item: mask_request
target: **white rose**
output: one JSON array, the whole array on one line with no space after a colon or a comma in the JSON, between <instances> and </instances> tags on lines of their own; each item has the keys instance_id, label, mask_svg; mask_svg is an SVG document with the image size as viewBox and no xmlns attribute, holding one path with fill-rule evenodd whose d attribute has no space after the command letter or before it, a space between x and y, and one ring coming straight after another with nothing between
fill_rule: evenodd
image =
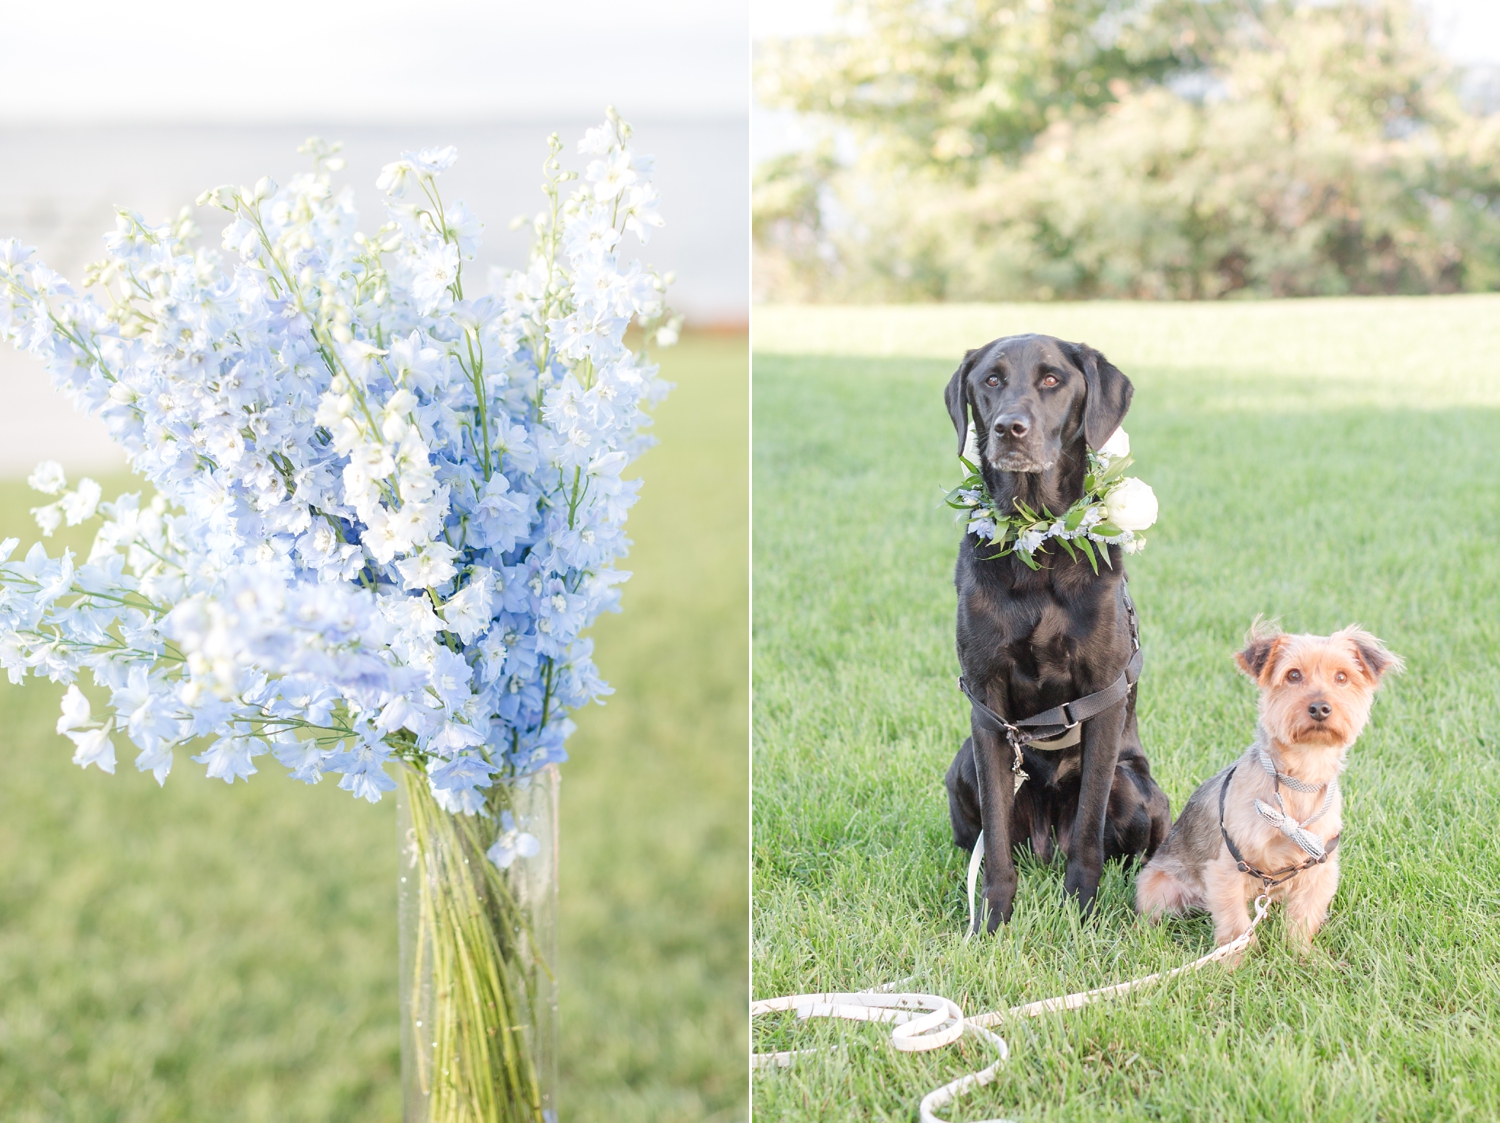
<instances>
[{"instance_id":1,"label":"white rose","mask_svg":"<svg viewBox=\"0 0 1500 1123\"><path fill-rule=\"evenodd\" d=\"M1158 502L1150 486L1136 478L1126 478L1110 492L1104 502L1109 521L1124 530L1141 531L1153 526L1158 514Z\"/></svg>"},{"instance_id":2,"label":"white rose","mask_svg":"<svg viewBox=\"0 0 1500 1123\"><path fill-rule=\"evenodd\" d=\"M1116 429L1110 438L1096 451L1100 456L1111 460L1128 456L1130 452L1130 443L1128 435L1122 427Z\"/></svg>"}]
</instances>

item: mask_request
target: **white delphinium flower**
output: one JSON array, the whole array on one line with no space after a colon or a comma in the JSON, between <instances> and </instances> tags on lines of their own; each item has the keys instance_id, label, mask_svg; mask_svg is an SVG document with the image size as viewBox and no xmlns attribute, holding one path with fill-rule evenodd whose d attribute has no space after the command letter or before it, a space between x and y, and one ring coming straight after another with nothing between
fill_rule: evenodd
<instances>
[{"instance_id":1,"label":"white delphinium flower","mask_svg":"<svg viewBox=\"0 0 1500 1123\"><path fill-rule=\"evenodd\" d=\"M61 503L54 503L31 509L30 511L43 535L49 537L62 525L64 516Z\"/></svg>"},{"instance_id":2,"label":"white delphinium flower","mask_svg":"<svg viewBox=\"0 0 1500 1123\"><path fill-rule=\"evenodd\" d=\"M483 225L462 200L457 200L446 212L445 236L455 244L461 257L466 260L472 258L480 248Z\"/></svg>"},{"instance_id":3,"label":"white delphinium flower","mask_svg":"<svg viewBox=\"0 0 1500 1123\"><path fill-rule=\"evenodd\" d=\"M415 153L409 152L403 154L403 158L411 163L419 173L433 176L447 170L457 160L458 152L455 146L449 145L438 148L426 148Z\"/></svg>"},{"instance_id":4,"label":"white delphinium flower","mask_svg":"<svg viewBox=\"0 0 1500 1123\"><path fill-rule=\"evenodd\" d=\"M488 628L492 617L492 605L490 593L490 574L481 572L464 588L448 599L443 607L443 619L465 644L471 643Z\"/></svg>"},{"instance_id":5,"label":"white delphinium flower","mask_svg":"<svg viewBox=\"0 0 1500 1123\"><path fill-rule=\"evenodd\" d=\"M409 590L419 590L443 585L454 577L457 571L453 563L454 558L458 556L458 552L444 543L436 542L430 544L417 556L401 560L396 563L397 568L404 578L404 587Z\"/></svg>"},{"instance_id":6,"label":"white delphinium flower","mask_svg":"<svg viewBox=\"0 0 1500 1123\"><path fill-rule=\"evenodd\" d=\"M48 495L57 495L66 488L66 476L60 463L54 460L46 460L39 463L35 469L27 478L28 485L33 489Z\"/></svg>"},{"instance_id":7,"label":"white delphinium flower","mask_svg":"<svg viewBox=\"0 0 1500 1123\"><path fill-rule=\"evenodd\" d=\"M637 172L629 152L624 150L617 150L590 164L588 176L595 181L593 188L595 199L606 201L616 198L637 181Z\"/></svg>"},{"instance_id":8,"label":"white delphinium flower","mask_svg":"<svg viewBox=\"0 0 1500 1123\"><path fill-rule=\"evenodd\" d=\"M58 504L69 526L78 525L94 516L102 495L102 486L90 478L82 478L76 490L66 493Z\"/></svg>"},{"instance_id":9,"label":"white delphinium flower","mask_svg":"<svg viewBox=\"0 0 1500 1123\"><path fill-rule=\"evenodd\" d=\"M61 702L61 715L56 724L56 732L61 735L69 731L86 727L92 720L90 703L76 685L70 685Z\"/></svg>"},{"instance_id":10,"label":"white delphinium flower","mask_svg":"<svg viewBox=\"0 0 1500 1123\"><path fill-rule=\"evenodd\" d=\"M661 227L664 223L657 209L659 196L655 188L648 183L636 183L629 187L625 193L624 211L626 215L625 228L636 235L643 244L649 240L649 229Z\"/></svg>"},{"instance_id":11,"label":"white delphinium flower","mask_svg":"<svg viewBox=\"0 0 1500 1123\"><path fill-rule=\"evenodd\" d=\"M397 161L384 165L376 183L377 188L393 198L404 198L418 181L419 171L411 160L404 158Z\"/></svg>"},{"instance_id":12,"label":"white delphinium flower","mask_svg":"<svg viewBox=\"0 0 1500 1123\"><path fill-rule=\"evenodd\" d=\"M86 769L91 763L107 773L114 774L116 761L114 746L108 735L110 728L106 727L81 731L66 731L66 735L75 742L76 750L72 758L73 762Z\"/></svg>"},{"instance_id":13,"label":"white delphinium flower","mask_svg":"<svg viewBox=\"0 0 1500 1123\"><path fill-rule=\"evenodd\" d=\"M655 335L655 340L658 346L663 347L674 346L679 340L684 318L680 316L673 316L664 323L657 331Z\"/></svg>"},{"instance_id":14,"label":"white delphinium flower","mask_svg":"<svg viewBox=\"0 0 1500 1123\"><path fill-rule=\"evenodd\" d=\"M1041 530L1027 529L1019 534L1014 548L1018 552L1031 556L1042 544L1045 538L1045 532Z\"/></svg>"},{"instance_id":15,"label":"white delphinium flower","mask_svg":"<svg viewBox=\"0 0 1500 1123\"><path fill-rule=\"evenodd\" d=\"M966 532L974 534L986 541L992 541L996 538L999 528L987 510L977 517L973 518L967 523Z\"/></svg>"},{"instance_id":16,"label":"white delphinium flower","mask_svg":"<svg viewBox=\"0 0 1500 1123\"><path fill-rule=\"evenodd\" d=\"M443 244L432 248L419 250L415 256L412 283L421 314L426 315L436 310L446 298L452 299L448 289L458 275L460 259L458 246L451 244Z\"/></svg>"}]
</instances>

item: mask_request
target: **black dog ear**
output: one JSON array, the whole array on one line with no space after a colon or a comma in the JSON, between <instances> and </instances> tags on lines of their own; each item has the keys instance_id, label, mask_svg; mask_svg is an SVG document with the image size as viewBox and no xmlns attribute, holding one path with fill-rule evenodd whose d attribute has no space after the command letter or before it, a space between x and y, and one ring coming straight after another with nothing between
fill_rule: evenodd
<instances>
[{"instance_id":1,"label":"black dog ear","mask_svg":"<svg viewBox=\"0 0 1500 1123\"><path fill-rule=\"evenodd\" d=\"M963 360L951 378L945 390L945 402L957 433L958 443L958 454L962 457L966 445L968 421L968 409L965 383L967 375L973 367L975 358L981 349L971 349L966 352Z\"/></svg>"},{"instance_id":2,"label":"black dog ear","mask_svg":"<svg viewBox=\"0 0 1500 1123\"><path fill-rule=\"evenodd\" d=\"M1124 419L1133 398L1133 385L1127 377L1098 351L1083 343L1066 345L1070 360L1084 373L1087 391L1084 412L1084 436L1089 447L1096 450L1109 440Z\"/></svg>"}]
</instances>

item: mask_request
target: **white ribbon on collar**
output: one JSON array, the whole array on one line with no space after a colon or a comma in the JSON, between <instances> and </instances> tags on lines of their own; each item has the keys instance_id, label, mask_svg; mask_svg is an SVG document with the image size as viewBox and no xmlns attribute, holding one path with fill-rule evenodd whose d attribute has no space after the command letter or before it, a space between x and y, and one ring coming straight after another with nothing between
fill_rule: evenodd
<instances>
[{"instance_id":1,"label":"white ribbon on collar","mask_svg":"<svg viewBox=\"0 0 1500 1123\"><path fill-rule=\"evenodd\" d=\"M1274 808L1258 798L1254 803L1256 811L1311 858L1322 859L1326 853L1325 841L1307 828L1330 809L1337 789L1336 779L1320 786L1313 785L1281 772L1277 767L1263 738L1257 740L1258 758L1262 766L1278 783L1305 794L1327 791L1320 809L1309 818L1299 823L1287 812L1279 789L1275 794L1278 807Z\"/></svg>"}]
</instances>

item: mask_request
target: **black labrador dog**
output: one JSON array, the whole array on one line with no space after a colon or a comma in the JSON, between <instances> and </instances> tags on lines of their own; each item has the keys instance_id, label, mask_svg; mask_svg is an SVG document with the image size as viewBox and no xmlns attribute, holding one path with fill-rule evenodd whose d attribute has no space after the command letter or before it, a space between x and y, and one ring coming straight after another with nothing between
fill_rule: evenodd
<instances>
[{"instance_id":1,"label":"black labrador dog","mask_svg":"<svg viewBox=\"0 0 1500 1123\"><path fill-rule=\"evenodd\" d=\"M1090 912L1106 858L1151 854L1169 833L1169 801L1153 779L1137 731L1134 687L1119 701L1082 723L1080 744L1047 752L1023 747L1025 783L1015 791L1013 777L1014 748L976 709L971 732L946 775L955 845L971 851L984 830L984 899L988 906L988 932L1010 918L1018 882L1011 847L1027 840L1041 861L1052 861L1055 844L1067 857L1065 888ZM956 570L958 655L965 682L974 696L1011 723L1097 692L1118 680L1134 652L1122 549L1109 545L1109 564L1096 573L1081 557L1075 562L1055 546L1035 558L1042 567L1034 571L1013 555L990 560L994 548L971 533L960 548ZM1087 448L1098 448L1114 433L1129 408L1134 389L1124 374L1089 346L1038 335L1004 337L968 353L946 388L946 401L962 450L972 412L981 471L998 511L1014 510L1013 500L1060 515L1083 495Z\"/></svg>"}]
</instances>

